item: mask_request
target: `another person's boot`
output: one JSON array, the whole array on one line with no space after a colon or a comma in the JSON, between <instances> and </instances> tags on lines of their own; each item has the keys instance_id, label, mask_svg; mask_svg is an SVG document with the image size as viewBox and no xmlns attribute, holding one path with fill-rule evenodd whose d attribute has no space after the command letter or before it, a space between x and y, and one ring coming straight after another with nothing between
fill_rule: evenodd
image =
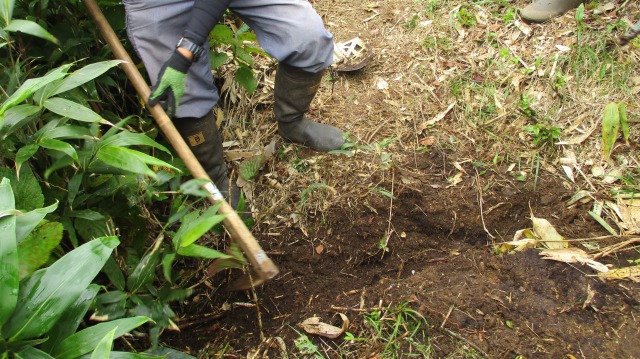
<instances>
[{"instance_id":1,"label":"another person's boot","mask_svg":"<svg viewBox=\"0 0 640 359\"><path fill-rule=\"evenodd\" d=\"M532 22L544 22L561 15L570 10L579 6L584 0L535 0L535 1L520 11L521 16L525 21Z\"/></svg>"},{"instance_id":2,"label":"another person's boot","mask_svg":"<svg viewBox=\"0 0 640 359\"><path fill-rule=\"evenodd\" d=\"M344 132L336 127L311 121L305 115L319 87L324 72L312 73L280 63L278 67L275 79L274 95L275 99L274 107L275 117L278 122L278 133L286 140L304 145L318 151L326 152L339 149L346 141Z\"/></svg>"},{"instance_id":3,"label":"another person's boot","mask_svg":"<svg viewBox=\"0 0 640 359\"><path fill-rule=\"evenodd\" d=\"M181 135L213 182L234 209L236 209L240 199L241 191L235 184L230 182L227 172L227 168L225 163L222 142L216 123L213 111L201 118L177 118L173 121L176 128ZM247 205L245 209L249 209Z\"/></svg>"}]
</instances>

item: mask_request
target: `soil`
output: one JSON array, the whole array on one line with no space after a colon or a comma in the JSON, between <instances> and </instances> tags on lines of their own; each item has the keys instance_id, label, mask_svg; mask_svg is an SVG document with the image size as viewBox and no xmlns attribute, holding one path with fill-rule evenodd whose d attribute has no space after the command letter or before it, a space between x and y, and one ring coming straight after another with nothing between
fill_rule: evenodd
<instances>
[{"instance_id":1,"label":"soil","mask_svg":"<svg viewBox=\"0 0 640 359\"><path fill-rule=\"evenodd\" d=\"M499 253L494 245L511 240L517 230L531 227L531 214L548 220L568 239L598 238L608 233L588 213L592 203L567 206L567 202L585 183L570 181L557 170L536 170L531 157L493 162L496 158L517 151L506 142L491 142L486 130L468 130L467 113L456 108L432 129L420 130L420 122L434 117L449 105L454 89L429 76L462 69L480 83L493 74L480 72L467 55L473 50L435 54L436 60L423 66L419 35L403 28L423 2L389 1L374 2L322 0L313 3L340 41L361 35L375 47L376 58L362 71L338 76L320 92L310 114L315 120L336 124L367 144L392 137L401 139L387 149L393 156L393 166L382 170L380 153L359 153L355 157L322 155L286 146L285 158L274 158L256 181L253 208L265 214L252 230L282 273L253 292L225 292L223 275L209 279L177 312L183 313L177 322L183 331L164 335L165 344L205 357L205 352L243 359L266 338L281 337L291 353L295 353L294 340L300 336L297 324L313 315L335 324L337 312L347 315L351 322L348 332L357 334L368 328L361 313L406 304L423 315L429 324L428 335L435 357L469 357L514 358L640 358L640 284L629 281L603 282L589 266L544 260L536 248L514 253ZM368 348L349 341L309 336L326 357L376 358L380 350L371 341ZM522 115L511 113L488 127L518 141L523 123ZM298 191L315 182L325 183L335 190L304 208ZM269 106L259 108L250 116L258 122L250 133L261 133L266 127L273 131ZM457 46L477 44L496 28L492 23L473 31L472 41L457 39ZM636 251L625 251L600 259L605 263L625 267ZM526 180L518 179L510 165L523 162L531 169ZM560 29L573 19L569 16L545 26ZM316 176L297 188L293 177L301 171L299 178ZM588 105L584 103L563 104L567 113ZM388 91L377 90L381 77L392 83ZM444 16L460 2L445 2ZM307 169L291 171L292 159ZM538 25L533 29L541 39L546 27ZM303 212L303 219L292 220L291 212ZM290 191L284 195L274 190L283 186ZM393 194L393 198L375 190L382 188ZM517 0L513 7L523 7L527 2ZM282 357L274 348L268 357ZM611 244L605 239L598 241L601 247ZM451 182L460 173L460 182Z\"/></svg>"},{"instance_id":2,"label":"soil","mask_svg":"<svg viewBox=\"0 0 640 359\"><path fill-rule=\"evenodd\" d=\"M364 323L358 313L340 308L390 307L407 302L426 317L435 357L443 357L455 351L461 338L478 353L494 358L556 358L573 356L577 358L640 358L640 329L637 323L640 307L640 285L628 282L602 282L587 267L543 260L536 249L505 255L494 254L490 242L506 240L519 229L530 227L529 211L550 220L568 238L587 238L603 232L581 207L567 208L565 204L570 195L553 176L542 176L535 191L520 182L505 180L482 193L484 212L480 212L478 189L495 180L489 173L466 185L448 188L443 180L443 153L426 159L416 166L398 165L396 173L406 173L421 178L420 185L400 186L393 202L383 196L358 212L351 209L332 209L314 232L306 236L296 229L281 230L278 242L267 249L281 270L280 276L257 289L262 323L260 328L256 309L239 306L221 313L223 303L245 303L253 301L250 293L226 293L220 290L196 297L186 310L191 318L203 318L200 323L171 336L169 343L197 351L215 342L230 342L229 354L241 355L260 344L260 330L268 337L279 336L290 346L299 335L291 328L310 316L319 316L329 322L339 310L353 320L348 331L357 333ZM393 231L386 253L378 245L389 229ZM374 357L375 347L352 354L357 358ZM340 346L343 340L328 341L328 348ZM262 243L274 243L266 234L259 236ZM330 357L342 357L336 350ZM445 155L447 162L456 160Z\"/></svg>"}]
</instances>

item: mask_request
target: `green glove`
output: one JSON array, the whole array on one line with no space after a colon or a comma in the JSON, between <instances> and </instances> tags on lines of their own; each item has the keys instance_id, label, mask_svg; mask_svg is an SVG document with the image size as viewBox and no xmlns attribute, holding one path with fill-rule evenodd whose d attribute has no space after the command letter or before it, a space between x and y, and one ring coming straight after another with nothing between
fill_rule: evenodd
<instances>
[{"instance_id":1,"label":"green glove","mask_svg":"<svg viewBox=\"0 0 640 359\"><path fill-rule=\"evenodd\" d=\"M170 58L162 67L158 75L157 81L151 89L151 93L148 99L148 103L151 107L155 105L160 101L165 101L164 107L167 114L170 118L174 117L181 99L185 91L187 73L192 62L176 50Z\"/></svg>"}]
</instances>

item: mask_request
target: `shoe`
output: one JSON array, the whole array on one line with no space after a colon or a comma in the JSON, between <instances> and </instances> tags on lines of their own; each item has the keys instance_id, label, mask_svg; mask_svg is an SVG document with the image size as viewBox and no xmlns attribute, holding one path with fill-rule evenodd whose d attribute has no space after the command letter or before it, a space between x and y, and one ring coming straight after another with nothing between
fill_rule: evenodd
<instances>
[{"instance_id":1,"label":"shoe","mask_svg":"<svg viewBox=\"0 0 640 359\"><path fill-rule=\"evenodd\" d=\"M177 118L173 120L174 125L206 172L230 205L235 209L237 209L241 196L241 190L236 184L229 180L227 172L227 167L225 163L222 142L213 112L209 112L208 114L200 118L191 117L181 118ZM245 203L245 210L250 211L249 206Z\"/></svg>"},{"instance_id":2,"label":"shoe","mask_svg":"<svg viewBox=\"0 0 640 359\"><path fill-rule=\"evenodd\" d=\"M561 15L574 8L578 7L584 0L536 0L524 8L520 12L522 19L528 22L538 22L536 23L544 22Z\"/></svg>"},{"instance_id":3,"label":"shoe","mask_svg":"<svg viewBox=\"0 0 640 359\"><path fill-rule=\"evenodd\" d=\"M275 117L278 122L278 134L286 140L307 146L317 151L326 152L339 149L344 145L346 141L344 132L334 126L323 124L309 120L305 115L308 110L313 99L319 88L323 75L323 71L316 73L307 72L300 69L283 64L279 64L276 72L274 94L275 100L274 107Z\"/></svg>"}]
</instances>

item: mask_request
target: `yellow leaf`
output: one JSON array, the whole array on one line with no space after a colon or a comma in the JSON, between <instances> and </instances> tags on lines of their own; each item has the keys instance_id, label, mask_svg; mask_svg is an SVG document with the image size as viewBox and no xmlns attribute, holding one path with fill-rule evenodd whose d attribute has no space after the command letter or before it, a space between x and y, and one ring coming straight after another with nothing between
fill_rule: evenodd
<instances>
[{"instance_id":1,"label":"yellow leaf","mask_svg":"<svg viewBox=\"0 0 640 359\"><path fill-rule=\"evenodd\" d=\"M533 229L536 235L540 237L545 246L550 249L559 248L568 248L568 243L564 237L559 234L550 222L545 219L536 217L531 214L531 218L533 225Z\"/></svg>"}]
</instances>

